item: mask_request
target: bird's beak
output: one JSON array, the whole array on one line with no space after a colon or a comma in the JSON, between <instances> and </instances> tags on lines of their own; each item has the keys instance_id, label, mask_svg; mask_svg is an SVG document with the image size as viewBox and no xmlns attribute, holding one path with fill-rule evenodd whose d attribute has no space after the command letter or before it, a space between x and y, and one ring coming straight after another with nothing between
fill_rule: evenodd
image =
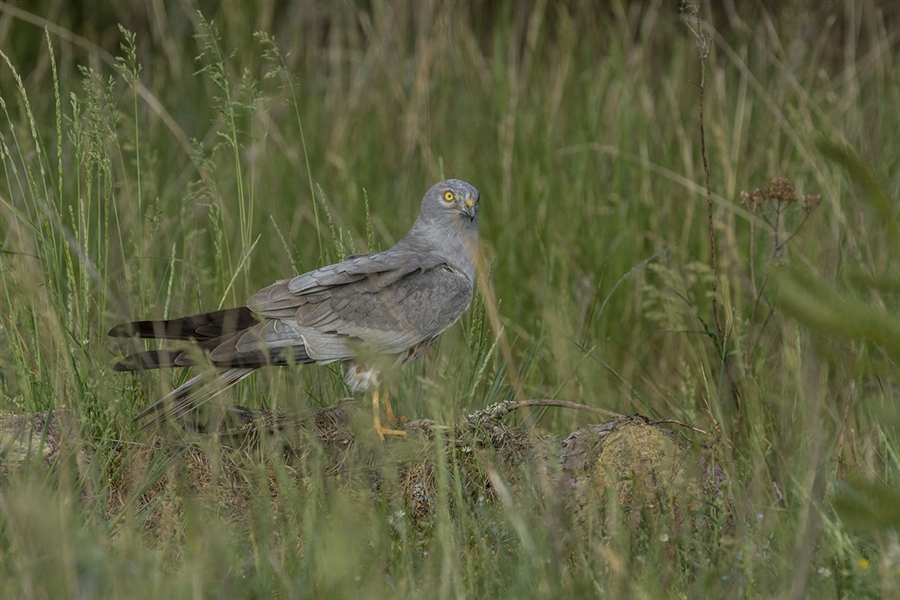
<instances>
[{"instance_id":1,"label":"bird's beak","mask_svg":"<svg viewBox=\"0 0 900 600\"><path fill-rule=\"evenodd\" d=\"M470 218L470 220L474 220L477 214L478 203L476 199L468 198L465 203L464 214Z\"/></svg>"}]
</instances>

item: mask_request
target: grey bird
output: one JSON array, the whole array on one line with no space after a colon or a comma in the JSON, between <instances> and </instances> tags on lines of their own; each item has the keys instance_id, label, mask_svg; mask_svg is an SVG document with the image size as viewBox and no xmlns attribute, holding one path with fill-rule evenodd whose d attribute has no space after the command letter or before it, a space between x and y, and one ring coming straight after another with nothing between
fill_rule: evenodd
<instances>
[{"instance_id":1,"label":"grey bird","mask_svg":"<svg viewBox=\"0 0 900 600\"><path fill-rule=\"evenodd\" d=\"M138 321L115 326L109 336L190 341L188 346L175 349L151 350L129 355L115 365L117 372L212 364L216 369L193 377L135 417L135 421L156 415L146 426L185 415L264 366L343 362L346 383L351 392L373 390L374 425L378 435L405 435L404 431L382 427L380 414L381 356L399 366L420 358L433 342L463 315L472 301L478 237L477 224L480 192L467 182L451 179L434 184L424 195L418 217L409 232L391 248L379 253L351 256L347 260L272 284L250 297L246 306L168 320ZM394 418L386 395L385 408L389 420Z\"/></svg>"}]
</instances>

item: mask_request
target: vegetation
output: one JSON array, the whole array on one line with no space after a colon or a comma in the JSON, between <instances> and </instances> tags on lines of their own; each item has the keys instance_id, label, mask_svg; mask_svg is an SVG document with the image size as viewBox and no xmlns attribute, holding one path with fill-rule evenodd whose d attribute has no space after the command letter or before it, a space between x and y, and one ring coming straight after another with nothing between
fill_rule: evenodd
<instances>
[{"instance_id":1,"label":"vegetation","mask_svg":"<svg viewBox=\"0 0 900 600\"><path fill-rule=\"evenodd\" d=\"M8 427L0 438L0 586L11 597L546 597L892 598L900 594L900 411L898 311L900 232L896 203L900 182L900 10L873 2L784 3L775 14L750 1L679 9L676 3L467 2L430 3L124 3L66 11L67 2L44 1L40 13L0 4L0 409L12 415L54 411L72 422L35 431L68 440L48 469L40 445L22 445ZM540 470L521 467L515 480L503 481L500 455L425 440L416 451L429 470L428 511L411 505L389 444L359 442L364 458L333 470L327 450L313 437L302 456L223 449L216 436L147 438L130 419L187 375L183 373L118 374L110 366L135 343L107 339L111 325L142 316L174 316L242 304L252 292L278 279L394 242L410 226L427 186L445 176L466 179L481 190L482 276L474 306L421 363L393 375L390 385L399 412L452 428L470 414L504 400L559 399L670 423L691 449L690 463L713 462L722 475L693 520L676 510L649 511L637 519L604 501L579 512L553 499ZM264 371L223 396L220 402L307 415L347 396L338 366ZM599 419L592 412L536 406L505 416L505 424L543 439L564 435ZM475 493L464 484L474 471L487 483ZM604 475L607 489L628 474Z\"/></svg>"}]
</instances>

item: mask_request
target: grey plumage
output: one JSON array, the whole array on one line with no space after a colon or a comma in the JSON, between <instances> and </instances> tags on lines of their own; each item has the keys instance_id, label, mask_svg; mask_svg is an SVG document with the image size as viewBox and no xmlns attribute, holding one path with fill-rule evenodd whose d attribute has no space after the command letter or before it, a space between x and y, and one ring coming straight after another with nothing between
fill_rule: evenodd
<instances>
[{"instance_id":1,"label":"grey plumage","mask_svg":"<svg viewBox=\"0 0 900 600\"><path fill-rule=\"evenodd\" d=\"M142 412L136 420L160 412L155 420L182 416L263 366L311 363L346 363L345 381L353 392L381 383L376 365L364 363L362 358L371 354L385 355L400 365L420 357L434 341L464 313L472 300L477 246L477 217L480 194L472 185L458 180L446 180L433 185L424 195L419 214L410 231L388 251L359 256L272 284L253 295L246 306L165 321L142 321L118 325L109 332L110 336L193 341L192 348L146 351L127 356L114 367L121 371L196 365L201 352L218 370L199 374Z\"/></svg>"}]
</instances>

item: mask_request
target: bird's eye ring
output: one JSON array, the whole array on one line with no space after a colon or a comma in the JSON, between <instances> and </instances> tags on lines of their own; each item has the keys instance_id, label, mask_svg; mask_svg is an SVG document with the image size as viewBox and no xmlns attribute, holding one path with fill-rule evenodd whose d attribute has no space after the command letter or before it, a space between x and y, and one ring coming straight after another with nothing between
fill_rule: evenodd
<instances>
[{"instance_id":1,"label":"bird's eye ring","mask_svg":"<svg viewBox=\"0 0 900 600\"><path fill-rule=\"evenodd\" d=\"M452 191L445 191L443 195L443 199L448 202L452 202L453 201L455 197Z\"/></svg>"}]
</instances>

